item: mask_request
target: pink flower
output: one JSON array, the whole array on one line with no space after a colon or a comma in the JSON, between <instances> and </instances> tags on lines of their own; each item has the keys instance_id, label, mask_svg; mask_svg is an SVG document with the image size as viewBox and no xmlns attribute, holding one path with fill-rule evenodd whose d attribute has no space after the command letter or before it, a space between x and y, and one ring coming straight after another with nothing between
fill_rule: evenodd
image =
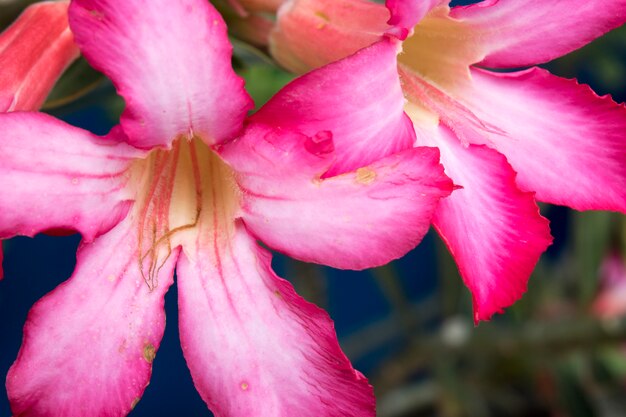
<instances>
[{"instance_id":1,"label":"pink flower","mask_svg":"<svg viewBox=\"0 0 626 417\"><path fill-rule=\"evenodd\" d=\"M626 266L623 257L619 251L613 250L602 261L599 272L600 282L600 289L593 303L592 310L595 315L602 318L618 318L626 314Z\"/></svg>"},{"instance_id":2,"label":"pink flower","mask_svg":"<svg viewBox=\"0 0 626 417\"><path fill-rule=\"evenodd\" d=\"M578 210L608 210L626 212L626 107L617 104L608 96L598 97L589 87L557 77L538 67L520 71L495 72L483 68L518 68L548 61L576 49L626 21L626 0L599 1L489 0L469 6L450 9L446 0L387 0L388 9L365 0L291 0L280 9L277 27L271 38L271 49L275 57L286 67L299 72L339 59L386 36L404 39L398 69L405 95L409 101L405 109L414 123L417 138L416 146L438 146L447 175L462 187L441 203L432 222L455 258L461 274L473 297L475 321L485 320L522 297L534 266L551 241L547 220L540 216L535 200L568 206Z\"/></svg>"},{"instance_id":3,"label":"pink flower","mask_svg":"<svg viewBox=\"0 0 626 417\"><path fill-rule=\"evenodd\" d=\"M67 66L79 56L67 23L67 7L70 2L41 2L28 7L9 28L0 34L0 104L0 112L35 110L41 106L55 83ZM2 262L3 258L2 246L0 241L0 279L3 278Z\"/></svg>"},{"instance_id":4,"label":"pink flower","mask_svg":"<svg viewBox=\"0 0 626 417\"><path fill-rule=\"evenodd\" d=\"M206 0L130 0L125 1L73 0L69 10L70 25L83 56L111 79L127 103L119 125L102 138L41 113L0 114L0 203L0 238L33 234L51 228L74 228L84 235L73 276L33 306L25 326L23 345L6 381L14 416L124 416L133 408L147 385L165 325L163 298L177 273L182 348L197 389L216 416L375 416L372 389L341 352L329 316L297 296L289 283L277 277L271 269L271 255L256 244L257 240L297 258L344 268L364 268L385 263L406 253L423 238L439 199L450 194L453 184L444 174L436 148L412 148L415 138L409 118L402 112L404 101L396 70L396 44L385 39L352 56L294 81L243 124L252 103L230 65L231 53L223 20Z\"/></svg>"}]
</instances>

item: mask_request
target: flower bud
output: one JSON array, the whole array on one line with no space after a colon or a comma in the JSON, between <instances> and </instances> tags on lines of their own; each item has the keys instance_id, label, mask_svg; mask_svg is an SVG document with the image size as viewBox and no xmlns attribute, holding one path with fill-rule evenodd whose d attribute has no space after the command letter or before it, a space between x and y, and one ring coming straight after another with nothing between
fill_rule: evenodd
<instances>
[{"instance_id":1,"label":"flower bud","mask_svg":"<svg viewBox=\"0 0 626 417\"><path fill-rule=\"evenodd\" d=\"M270 53L285 68L296 73L302 73L348 56L380 39L388 29L389 12L384 5L365 0L288 0L279 9L276 26L270 37Z\"/></svg>"},{"instance_id":2,"label":"flower bud","mask_svg":"<svg viewBox=\"0 0 626 417\"><path fill-rule=\"evenodd\" d=\"M0 112L37 110L44 102L55 83L66 68L78 57L79 53L68 25L67 14L68 2L41 2L28 7L13 24L0 34Z\"/></svg>"}]
</instances>

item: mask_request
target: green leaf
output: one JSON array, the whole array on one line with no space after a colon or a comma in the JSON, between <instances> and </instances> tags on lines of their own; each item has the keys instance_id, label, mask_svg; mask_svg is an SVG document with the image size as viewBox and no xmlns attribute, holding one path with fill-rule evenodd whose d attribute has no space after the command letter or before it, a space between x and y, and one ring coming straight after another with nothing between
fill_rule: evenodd
<instances>
[{"instance_id":1,"label":"green leaf","mask_svg":"<svg viewBox=\"0 0 626 417\"><path fill-rule=\"evenodd\" d=\"M82 97L93 90L105 80L104 75L91 67L84 58L81 57L71 65L64 73L58 81L44 104L43 109L48 110L64 106Z\"/></svg>"}]
</instances>

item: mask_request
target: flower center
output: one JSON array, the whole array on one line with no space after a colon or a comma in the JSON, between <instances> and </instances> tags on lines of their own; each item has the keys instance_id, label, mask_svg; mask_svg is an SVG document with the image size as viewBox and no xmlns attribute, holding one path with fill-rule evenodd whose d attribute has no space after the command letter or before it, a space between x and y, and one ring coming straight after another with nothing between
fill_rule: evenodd
<instances>
[{"instance_id":1,"label":"flower center","mask_svg":"<svg viewBox=\"0 0 626 417\"><path fill-rule=\"evenodd\" d=\"M232 229L234 217L239 206L238 189L234 180L233 171L199 138L194 137L190 140L182 136L174 142L170 150L154 150L143 160L137 162L135 168L141 177L134 216L138 219L139 266L145 281L150 289L156 288L158 272L177 246L192 243L200 228L226 234Z\"/></svg>"},{"instance_id":2,"label":"flower center","mask_svg":"<svg viewBox=\"0 0 626 417\"><path fill-rule=\"evenodd\" d=\"M428 82L445 91L452 93L458 88L463 88L470 79L469 66L483 59L483 54L477 41L475 31L462 22L449 17L450 10L449 6L442 6L432 10L424 19L417 24L412 35L403 42L403 52L398 56L398 60Z\"/></svg>"},{"instance_id":3,"label":"flower center","mask_svg":"<svg viewBox=\"0 0 626 417\"><path fill-rule=\"evenodd\" d=\"M485 133L506 134L501 130L482 121L462 101L462 96L472 89L470 66L484 59L484 52L479 41L481 34L464 22L450 17L450 9L447 5L433 9L414 29L414 33L403 42L403 52L398 56L399 62L398 69L407 103L404 109L416 125L435 130L441 122L454 127L455 135L464 143L476 143Z\"/></svg>"}]
</instances>

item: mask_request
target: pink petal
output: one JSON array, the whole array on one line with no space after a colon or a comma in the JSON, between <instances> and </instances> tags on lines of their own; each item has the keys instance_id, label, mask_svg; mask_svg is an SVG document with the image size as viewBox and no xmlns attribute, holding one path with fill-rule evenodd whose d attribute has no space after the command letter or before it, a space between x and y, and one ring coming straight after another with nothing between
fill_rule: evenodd
<instances>
[{"instance_id":1,"label":"pink petal","mask_svg":"<svg viewBox=\"0 0 626 417\"><path fill-rule=\"evenodd\" d=\"M128 0L123 2L100 0L74 0L70 7L70 23L81 51L92 65L111 78L127 106L121 118L121 124L131 144L140 148L167 147L179 136L199 136L209 145L232 138L239 130L246 113L253 105L244 89L243 82L231 68L231 46L227 37L225 24L217 11L206 0Z\"/></svg>"},{"instance_id":2,"label":"pink petal","mask_svg":"<svg viewBox=\"0 0 626 417\"><path fill-rule=\"evenodd\" d=\"M206 229L193 249L186 246L177 266L178 274L181 344L196 387L216 416L243 417L344 416L375 417L375 403L372 390L363 375L354 370L338 345L332 322L326 313L298 296L288 282L277 277L272 270L270 254L257 246L239 223L226 237L222 231Z\"/></svg>"},{"instance_id":3,"label":"pink petal","mask_svg":"<svg viewBox=\"0 0 626 417\"><path fill-rule=\"evenodd\" d=\"M537 200L569 206L578 210L600 209L626 212L626 114L626 107L615 103L609 96L599 97L587 86L577 84L576 80L567 80L552 75L542 69L534 68L523 72L498 74L476 69L472 70L473 87L462 92L462 98L478 118L500 129L502 133L484 131L485 143L503 153L518 173L517 181L522 189L536 191Z\"/></svg>"},{"instance_id":4,"label":"pink petal","mask_svg":"<svg viewBox=\"0 0 626 417\"><path fill-rule=\"evenodd\" d=\"M526 1L512 0L487 0L473 5L454 8L451 13L452 17L460 20L474 32L476 41L481 44L485 57L480 64L489 67L521 67L545 62L566 54L585 45L596 38L626 22L626 0L530 0Z\"/></svg>"},{"instance_id":5,"label":"pink petal","mask_svg":"<svg viewBox=\"0 0 626 417\"><path fill-rule=\"evenodd\" d=\"M0 129L2 136L0 143L0 205L0 238L6 238L17 234L31 236L39 232L55 228L73 229L81 232L86 240L90 240L114 226L125 216L131 203L133 196L127 186L131 161L143 153L124 144L98 137L84 130L71 127L43 113L0 113Z\"/></svg>"},{"instance_id":6,"label":"pink petal","mask_svg":"<svg viewBox=\"0 0 626 417\"><path fill-rule=\"evenodd\" d=\"M286 2L279 10L275 29L270 38L270 50L273 57L283 66L294 73L303 73L343 58L378 41L389 28L386 22L390 17L386 8L369 0L292 0Z\"/></svg>"},{"instance_id":7,"label":"pink petal","mask_svg":"<svg viewBox=\"0 0 626 417\"><path fill-rule=\"evenodd\" d=\"M2 69L0 73L0 112L24 110L36 110L42 105L56 81L69 64L78 57L78 49L75 45L67 21L67 1L59 2L43 2L29 6L10 27L0 34L0 60Z\"/></svg>"},{"instance_id":8,"label":"pink petal","mask_svg":"<svg viewBox=\"0 0 626 417\"><path fill-rule=\"evenodd\" d=\"M464 281L472 293L475 321L488 320L493 314L514 303L526 290L528 279L538 259L552 241L547 220L540 215L532 193L521 192L516 185L514 172L501 154L482 146L463 146L447 127L440 127L438 132L426 131L418 134L418 143L422 145L439 145L446 174L463 188L455 191L450 197L442 200L432 222L454 257Z\"/></svg>"},{"instance_id":9,"label":"pink petal","mask_svg":"<svg viewBox=\"0 0 626 417\"><path fill-rule=\"evenodd\" d=\"M403 112L404 100L398 78L396 63L396 41L384 40L345 59L308 74L290 84L252 117L243 136L222 148L221 154L237 173L237 181L244 192L242 214L248 228L268 245L298 258L344 268L364 268L382 264L401 256L418 244L428 229L431 216L439 199L451 193L452 184L443 174L435 149L413 149L414 134L410 120Z\"/></svg>"},{"instance_id":10,"label":"pink petal","mask_svg":"<svg viewBox=\"0 0 626 417\"><path fill-rule=\"evenodd\" d=\"M243 218L249 230L271 247L303 260L321 263L340 268L360 269L383 264L401 256L418 244L428 229L431 218L439 200L451 192L452 184L443 173L437 150L433 148L413 148L382 159L370 165L336 177L322 178L333 159L332 142L329 136L319 135L314 138L253 124L241 139L224 149L223 155L236 172L236 178L243 193L242 202Z\"/></svg>"},{"instance_id":11,"label":"pink petal","mask_svg":"<svg viewBox=\"0 0 626 417\"><path fill-rule=\"evenodd\" d=\"M138 268L139 259L136 224L128 220L90 244L83 243L79 250L77 266L72 278L39 301L30 312L24 330L24 339L18 358L7 375L7 389L13 413L17 416L56 416L73 417L96 416L124 416L130 412L141 396L149 381L152 363L164 331L165 321L163 296L171 284L177 253L173 253L160 269L158 285L150 290Z\"/></svg>"},{"instance_id":12,"label":"pink petal","mask_svg":"<svg viewBox=\"0 0 626 417\"><path fill-rule=\"evenodd\" d=\"M331 133L336 159L326 176L348 172L369 164L381 158L411 147L416 139L411 121L403 111L405 101L397 72L397 42L383 40L347 58L319 69L297 79L281 90L251 118L251 123L265 124L281 129L299 132L311 137L326 131Z\"/></svg>"},{"instance_id":13,"label":"pink petal","mask_svg":"<svg viewBox=\"0 0 626 417\"><path fill-rule=\"evenodd\" d=\"M387 23L395 27L400 30L397 34L400 39L405 39L416 24L432 9L442 4L447 4L450 0L387 0L386 5L390 12L391 17Z\"/></svg>"}]
</instances>

